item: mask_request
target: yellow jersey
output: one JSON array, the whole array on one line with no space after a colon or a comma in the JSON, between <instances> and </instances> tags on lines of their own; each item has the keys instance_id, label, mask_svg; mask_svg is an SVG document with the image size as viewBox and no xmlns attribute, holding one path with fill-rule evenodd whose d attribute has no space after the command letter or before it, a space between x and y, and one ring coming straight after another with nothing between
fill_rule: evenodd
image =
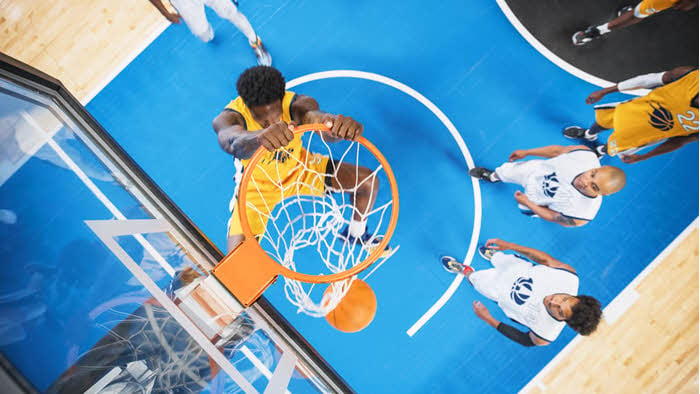
<instances>
[{"instance_id":1,"label":"yellow jersey","mask_svg":"<svg viewBox=\"0 0 700 394\"><path fill-rule=\"evenodd\" d=\"M614 111L614 131L608 140L608 151L611 156L629 149L645 146L660 140L697 133L699 125L698 108L691 105L698 95L698 70L693 70L675 81L655 89L646 95L618 105Z\"/></svg>"},{"instance_id":2,"label":"yellow jersey","mask_svg":"<svg viewBox=\"0 0 700 394\"><path fill-rule=\"evenodd\" d=\"M271 169L274 167L276 171L286 172L298 165L301 158L305 153L302 147L302 140L300 135L295 135L294 139L284 148L279 149L274 152L265 152L257 166ZM252 132L260 130L264 128L254 119L250 110L245 104L241 97L237 97L228 104L224 109L234 111L243 117L245 123L244 128L248 131ZM291 106L294 100L295 93L290 91L286 91L282 100L282 116L280 120L288 123L292 121ZM244 167L249 163L250 159L239 159Z\"/></svg>"}]
</instances>

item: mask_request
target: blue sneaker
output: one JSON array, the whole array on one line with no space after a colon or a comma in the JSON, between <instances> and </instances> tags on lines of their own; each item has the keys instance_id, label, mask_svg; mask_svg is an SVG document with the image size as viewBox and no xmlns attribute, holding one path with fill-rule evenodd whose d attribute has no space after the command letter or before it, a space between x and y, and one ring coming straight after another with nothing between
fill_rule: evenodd
<instances>
[{"instance_id":1,"label":"blue sneaker","mask_svg":"<svg viewBox=\"0 0 700 394\"><path fill-rule=\"evenodd\" d=\"M370 234L366 227L364 232L361 237L357 238L349 235L349 225L346 225L343 229L338 235L338 238L349 244L360 244L364 248L371 254L372 250L380 244L383 238L380 236L375 237ZM384 250L380 257L384 257L388 255L391 251L391 246L387 245Z\"/></svg>"},{"instance_id":2,"label":"blue sneaker","mask_svg":"<svg viewBox=\"0 0 700 394\"><path fill-rule=\"evenodd\" d=\"M444 269L449 272L459 274L463 274L465 275L470 272L474 271L472 267L458 262L454 257L448 256L443 256L440 261Z\"/></svg>"}]
</instances>

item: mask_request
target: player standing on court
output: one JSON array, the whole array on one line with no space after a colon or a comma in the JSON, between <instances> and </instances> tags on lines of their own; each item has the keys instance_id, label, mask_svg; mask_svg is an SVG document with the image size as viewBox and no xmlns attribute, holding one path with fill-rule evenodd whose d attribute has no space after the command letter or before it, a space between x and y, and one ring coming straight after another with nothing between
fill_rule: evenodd
<instances>
[{"instance_id":1,"label":"player standing on court","mask_svg":"<svg viewBox=\"0 0 700 394\"><path fill-rule=\"evenodd\" d=\"M533 216L568 227L582 226L594 218L599 210L603 197L617 192L623 188L626 182L626 176L622 170L613 166L605 166L601 167L597 155L586 146L559 146L553 145L534 149L513 151L507 162L492 171L482 167L475 167L468 172L471 176L493 183L500 181L519 184L524 188L524 192L517 191L514 197L522 213ZM538 156L548 160L533 160L514 162L528 156Z\"/></svg>"},{"instance_id":2,"label":"player standing on court","mask_svg":"<svg viewBox=\"0 0 700 394\"><path fill-rule=\"evenodd\" d=\"M479 250L480 255L491 262L493 268L476 271L471 267L458 262L452 257L446 256L441 259L442 266L450 272L464 275L479 293L496 302L506 315L517 323L528 328L525 332L493 318L487 308L478 301L473 301L473 308L476 315L508 338L524 346L540 346L547 345L556 339L565 325L569 326L581 335L589 335L594 332L600 321L602 313L600 302L592 297L578 294L579 278L572 267L557 260L544 252L498 239L490 239ZM504 250L513 250L521 255L505 254ZM527 258L536 263L531 263Z\"/></svg>"},{"instance_id":3,"label":"player standing on court","mask_svg":"<svg viewBox=\"0 0 700 394\"><path fill-rule=\"evenodd\" d=\"M173 23L179 23L182 17L191 32L203 42L210 42L214 37L214 32L206 17L205 10L205 5L213 9L220 17L230 21L233 24L245 35L255 54L259 65L271 65L271 56L265 48L260 38L256 33L247 19L230 0L149 0L167 19ZM164 6L163 1L169 1L172 6L177 10L178 14L173 14Z\"/></svg>"},{"instance_id":4,"label":"player standing on court","mask_svg":"<svg viewBox=\"0 0 700 394\"><path fill-rule=\"evenodd\" d=\"M689 143L698 141L699 118L698 113L698 70L690 67L678 67L669 71L642 75L623 81L613 86L593 92L586 100L589 105L597 102L609 93L640 88L654 89L646 95L625 102L599 105L594 107L596 120L588 130L574 125L566 128L562 131L567 138L591 142L596 141L599 133L605 130L615 129L605 144L598 144L595 148L599 155L608 154L612 156L619 155L624 163L633 163L676 150ZM639 153L645 149L647 153Z\"/></svg>"}]
</instances>

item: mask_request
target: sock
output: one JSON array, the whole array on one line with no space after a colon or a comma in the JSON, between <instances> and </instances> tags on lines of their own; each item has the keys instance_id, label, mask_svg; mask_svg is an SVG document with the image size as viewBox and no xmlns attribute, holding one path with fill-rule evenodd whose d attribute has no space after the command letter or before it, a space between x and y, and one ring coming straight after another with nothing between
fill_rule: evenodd
<instances>
[{"instance_id":1,"label":"sock","mask_svg":"<svg viewBox=\"0 0 700 394\"><path fill-rule=\"evenodd\" d=\"M598 26L597 27L597 28L601 35L611 32L608 26L610 24L606 23Z\"/></svg>"},{"instance_id":2,"label":"sock","mask_svg":"<svg viewBox=\"0 0 700 394\"><path fill-rule=\"evenodd\" d=\"M261 43L261 39L260 38L256 36L256 37L255 41L250 41L249 43L252 48L257 48L260 43Z\"/></svg>"},{"instance_id":3,"label":"sock","mask_svg":"<svg viewBox=\"0 0 700 394\"><path fill-rule=\"evenodd\" d=\"M489 175L489 179L493 182L496 182L500 180L500 179L497 174L496 171L494 171Z\"/></svg>"},{"instance_id":4,"label":"sock","mask_svg":"<svg viewBox=\"0 0 700 394\"><path fill-rule=\"evenodd\" d=\"M349 225L348 232L349 235L355 238L361 238L364 233L365 233L366 227L366 221L357 221L354 219L352 219Z\"/></svg>"}]
</instances>

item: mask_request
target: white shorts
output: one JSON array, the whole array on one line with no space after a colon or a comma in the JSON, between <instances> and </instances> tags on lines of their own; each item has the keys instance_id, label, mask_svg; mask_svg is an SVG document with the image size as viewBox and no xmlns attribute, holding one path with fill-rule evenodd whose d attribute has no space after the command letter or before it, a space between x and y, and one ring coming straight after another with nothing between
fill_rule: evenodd
<instances>
[{"instance_id":1,"label":"white shorts","mask_svg":"<svg viewBox=\"0 0 700 394\"><path fill-rule=\"evenodd\" d=\"M515 255L497 252L492 256L491 263L495 268L476 271L470 275L468 279L470 282L479 293L494 301L498 302L503 297L508 297L513 283L523 271L529 269L533 264Z\"/></svg>"},{"instance_id":2,"label":"white shorts","mask_svg":"<svg viewBox=\"0 0 700 394\"><path fill-rule=\"evenodd\" d=\"M535 159L533 160L511 162L507 162L495 169L495 171L501 181L509 183L515 183L520 185L526 187L530 176L536 172L542 171L544 160Z\"/></svg>"}]
</instances>

